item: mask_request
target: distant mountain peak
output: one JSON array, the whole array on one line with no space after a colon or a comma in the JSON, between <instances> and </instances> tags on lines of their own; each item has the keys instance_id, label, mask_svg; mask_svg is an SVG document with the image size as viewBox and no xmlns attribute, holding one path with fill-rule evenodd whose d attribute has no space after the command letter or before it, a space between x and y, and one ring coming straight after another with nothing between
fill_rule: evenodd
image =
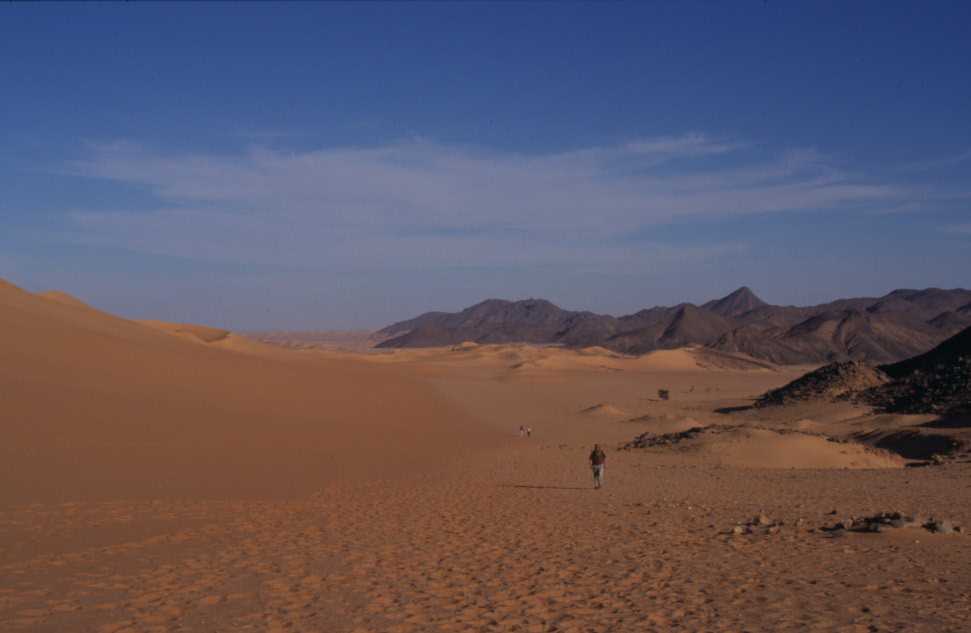
<instances>
[{"instance_id":1,"label":"distant mountain peak","mask_svg":"<svg viewBox=\"0 0 971 633\"><path fill-rule=\"evenodd\" d=\"M742 286L722 299L729 299L729 298L750 300L762 304L766 304L747 286Z\"/></svg>"},{"instance_id":2,"label":"distant mountain peak","mask_svg":"<svg viewBox=\"0 0 971 633\"><path fill-rule=\"evenodd\" d=\"M742 286L725 297L705 303L702 307L723 317L736 317L758 308L769 305L762 300L747 286Z\"/></svg>"}]
</instances>

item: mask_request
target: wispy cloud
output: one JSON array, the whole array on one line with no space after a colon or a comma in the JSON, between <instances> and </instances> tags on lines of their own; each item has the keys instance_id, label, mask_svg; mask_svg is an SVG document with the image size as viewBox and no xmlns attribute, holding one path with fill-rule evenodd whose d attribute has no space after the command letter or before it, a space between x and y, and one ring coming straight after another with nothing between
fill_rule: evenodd
<instances>
[{"instance_id":1,"label":"wispy cloud","mask_svg":"<svg viewBox=\"0 0 971 633\"><path fill-rule=\"evenodd\" d=\"M907 193L891 185L861 181L835 167L815 150L792 150L773 155L742 142L691 135L634 140L620 145L538 155L507 153L444 145L420 139L374 147L333 148L293 153L258 146L236 155L168 154L128 142L93 145L87 157L68 166L76 174L150 188L158 207L150 212L77 212L72 215L79 239L168 255L299 265L364 265L376 259L388 265L493 265L513 261L525 264L587 261L594 266L641 265L666 257L706 256L683 248L648 243L632 250L623 237L662 223L699 218L799 210L863 208L877 204L901 204ZM705 246L707 253L732 253L744 244Z\"/></svg>"},{"instance_id":2,"label":"wispy cloud","mask_svg":"<svg viewBox=\"0 0 971 633\"><path fill-rule=\"evenodd\" d=\"M965 224L951 225L943 228L944 230L951 233L956 233L966 235L971 235L971 223Z\"/></svg>"},{"instance_id":3,"label":"wispy cloud","mask_svg":"<svg viewBox=\"0 0 971 633\"><path fill-rule=\"evenodd\" d=\"M746 144L712 139L703 134L697 133L686 134L686 135L637 140L628 143L625 148L637 154L665 157L692 157L718 155L728 153L743 148Z\"/></svg>"},{"instance_id":4,"label":"wispy cloud","mask_svg":"<svg viewBox=\"0 0 971 633\"><path fill-rule=\"evenodd\" d=\"M950 168L967 162L971 162L971 147L966 150L953 155L940 158L920 161L907 164L902 167L902 170L918 172L933 170Z\"/></svg>"}]
</instances>

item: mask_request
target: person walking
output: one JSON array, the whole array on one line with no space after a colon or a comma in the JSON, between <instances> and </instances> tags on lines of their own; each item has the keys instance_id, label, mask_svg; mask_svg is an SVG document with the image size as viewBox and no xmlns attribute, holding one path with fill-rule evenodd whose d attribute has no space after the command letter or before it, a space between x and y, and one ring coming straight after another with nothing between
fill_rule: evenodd
<instances>
[{"instance_id":1,"label":"person walking","mask_svg":"<svg viewBox=\"0 0 971 633\"><path fill-rule=\"evenodd\" d=\"M606 459L606 455L603 450L599 447L599 444L595 444L589 458L593 473L594 481L594 488L597 489L602 488L604 471Z\"/></svg>"}]
</instances>

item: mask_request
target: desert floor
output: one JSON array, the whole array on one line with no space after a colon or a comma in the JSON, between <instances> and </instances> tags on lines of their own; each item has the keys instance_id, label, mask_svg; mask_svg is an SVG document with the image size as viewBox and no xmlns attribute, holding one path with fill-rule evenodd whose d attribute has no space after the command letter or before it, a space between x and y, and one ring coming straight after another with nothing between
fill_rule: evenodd
<instances>
[{"instance_id":1,"label":"desert floor","mask_svg":"<svg viewBox=\"0 0 971 633\"><path fill-rule=\"evenodd\" d=\"M966 535L938 535L916 528L837 536L819 530L846 516L896 510L971 524L971 464L908 468L904 459L866 446L831 442L822 437L924 420L880 419L846 406L779 412L718 413L798 376L805 368L765 368L685 349L631 360L597 350L578 352L512 346L456 348L369 355L273 349L206 330L204 338L121 320L80 307L0 288L5 294L3 365L0 374L6 441L0 491L0 631L202 631L966 631L971 620L971 539ZM643 432L669 433L712 424L736 427L669 446L622 450L621 446ZM606 486L594 491L586 457L595 441L607 448ZM782 524L775 533L732 534L732 528L761 513ZM532 426L532 438L519 437L519 425ZM671 401L656 400L660 388L671 390Z\"/></svg>"}]
</instances>

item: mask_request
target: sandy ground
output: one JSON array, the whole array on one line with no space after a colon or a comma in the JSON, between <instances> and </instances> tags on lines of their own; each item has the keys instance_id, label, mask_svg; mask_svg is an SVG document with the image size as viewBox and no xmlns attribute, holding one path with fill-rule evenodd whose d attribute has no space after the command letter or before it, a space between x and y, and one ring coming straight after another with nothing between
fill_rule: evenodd
<instances>
[{"instance_id":1,"label":"sandy ground","mask_svg":"<svg viewBox=\"0 0 971 633\"><path fill-rule=\"evenodd\" d=\"M965 631L971 612L971 543L965 535L935 535L918 528L835 537L818 529L843 517L892 510L945 517L971 525L971 464L906 469L907 460L867 446L828 441L825 437L892 428L906 421L869 416L846 406L719 414L797 376L804 368L774 369L685 349L633 359L594 349L582 352L514 346L421 350L370 355L277 349L206 329L127 322L79 305L69 297L41 297L0 285L0 400L4 411L0 498L0 630L5 631L733 631ZM623 450L619 447L642 433L676 433L708 424L727 428L668 446ZM761 513L785 523L775 534L731 535L732 527ZM594 441L607 448L606 486L593 491L587 456ZM532 438L518 437L519 425L532 426ZM658 401L658 388L671 391L671 401Z\"/></svg>"}]
</instances>

